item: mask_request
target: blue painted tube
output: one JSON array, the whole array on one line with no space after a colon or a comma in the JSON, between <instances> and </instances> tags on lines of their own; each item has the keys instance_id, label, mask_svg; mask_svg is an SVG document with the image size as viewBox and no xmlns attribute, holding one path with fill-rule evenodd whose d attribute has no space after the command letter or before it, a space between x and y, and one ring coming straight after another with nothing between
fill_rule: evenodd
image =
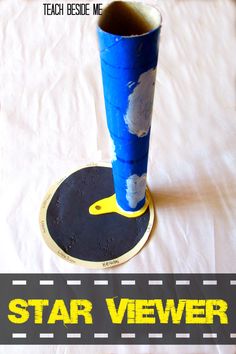
<instances>
[{"instance_id":1,"label":"blue painted tube","mask_svg":"<svg viewBox=\"0 0 236 354\"><path fill-rule=\"evenodd\" d=\"M117 201L120 207L127 211L137 211L144 205L150 133L153 101L161 24L161 15L155 8L139 3L132 3L121 1L115 1L105 8L98 24L98 34L105 104L108 129L113 143L114 153L112 164L114 184Z\"/></svg>"}]
</instances>

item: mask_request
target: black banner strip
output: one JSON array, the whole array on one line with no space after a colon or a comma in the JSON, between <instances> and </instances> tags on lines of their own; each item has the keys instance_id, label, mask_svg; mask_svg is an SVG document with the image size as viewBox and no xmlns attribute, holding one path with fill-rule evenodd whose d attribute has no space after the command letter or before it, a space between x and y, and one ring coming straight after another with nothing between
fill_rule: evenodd
<instances>
[{"instance_id":1,"label":"black banner strip","mask_svg":"<svg viewBox=\"0 0 236 354\"><path fill-rule=\"evenodd\" d=\"M133 344L236 344L236 274L109 274L0 274L1 285L0 302L0 344Z\"/></svg>"}]
</instances>

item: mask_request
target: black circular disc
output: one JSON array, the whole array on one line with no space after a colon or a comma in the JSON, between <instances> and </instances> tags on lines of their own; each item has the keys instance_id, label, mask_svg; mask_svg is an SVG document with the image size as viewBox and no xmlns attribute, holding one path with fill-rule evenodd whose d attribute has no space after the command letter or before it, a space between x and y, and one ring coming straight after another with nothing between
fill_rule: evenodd
<instances>
[{"instance_id":1,"label":"black circular disc","mask_svg":"<svg viewBox=\"0 0 236 354\"><path fill-rule=\"evenodd\" d=\"M145 235L145 240L140 245L139 249L129 255L128 259L138 252L148 237L147 230L149 235L154 218L150 218L150 204L144 214L136 218L129 218L116 213L112 213L101 215L90 215L89 208L92 204L101 199L111 196L114 192L112 173L111 167L97 166L92 166L81 169L73 173L66 178L49 193L42 206L41 221L41 226L44 236L47 234L47 242L49 236L55 243L48 245L55 250L55 244L60 248L56 252L66 259L71 261L76 260L88 262L95 267L103 267L110 266L123 262L120 258L135 249Z\"/></svg>"}]
</instances>

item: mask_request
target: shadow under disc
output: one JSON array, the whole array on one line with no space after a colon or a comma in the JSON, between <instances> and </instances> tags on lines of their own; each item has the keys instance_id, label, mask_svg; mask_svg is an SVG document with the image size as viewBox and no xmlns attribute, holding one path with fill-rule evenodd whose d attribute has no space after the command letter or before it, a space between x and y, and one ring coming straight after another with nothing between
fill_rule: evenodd
<instances>
[{"instance_id":1,"label":"shadow under disc","mask_svg":"<svg viewBox=\"0 0 236 354\"><path fill-rule=\"evenodd\" d=\"M82 264L89 267L100 268L112 266L123 262L134 256L141 248L149 236L153 222L154 214L152 204L150 204L145 213L137 218L130 218L114 213L99 215L89 215L89 206L99 200L111 196L114 192L112 168L103 166L93 166L81 169L73 173L51 189L46 196L41 209L40 220L41 228L44 238L51 249L65 259L73 263Z\"/></svg>"}]
</instances>

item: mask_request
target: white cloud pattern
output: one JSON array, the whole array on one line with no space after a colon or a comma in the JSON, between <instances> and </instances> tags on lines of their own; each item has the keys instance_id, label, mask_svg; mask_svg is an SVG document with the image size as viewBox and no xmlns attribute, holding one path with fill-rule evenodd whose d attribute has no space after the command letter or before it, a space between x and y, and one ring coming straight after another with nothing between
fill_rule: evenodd
<instances>
[{"instance_id":1,"label":"white cloud pattern","mask_svg":"<svg viewBox=\"0 0 236 354\"><path fill-rule=\"evenodd\" d=\"M139 76L138 82L132 93L128 97L129 102L127 111L124 117L125 122L128 126L129 132L138 136L138 137L142 137L148 134L151 124L153 101L155 82L156 73L156 69L150 69ZM128 84L129 88L134 83L129 82Z\"/></svg>"},{"instance_id":2,"label":"white cloud pattern","mask_svg":"<svg viewBox=\"0 0 236 354\"><path fill-rule=\"evenodd\" d=\"M143 176L139 176L135 174L130 176L126 181L126 187L127 185L126 192L126 198L131 208L136 208L137 204L145 197L146 181L146 173L145 173L141 175Z\"/></svg>"}]
</instances>

